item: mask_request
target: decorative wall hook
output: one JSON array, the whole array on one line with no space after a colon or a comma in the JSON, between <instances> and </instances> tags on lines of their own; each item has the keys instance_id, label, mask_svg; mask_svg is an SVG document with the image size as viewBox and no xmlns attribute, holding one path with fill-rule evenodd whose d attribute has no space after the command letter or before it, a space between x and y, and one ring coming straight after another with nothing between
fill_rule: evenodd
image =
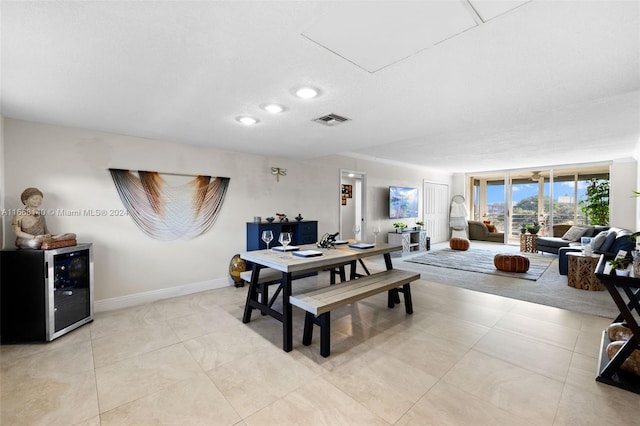
<instances>
[{"instance_id":1,"label":"decorative wall hook","mask_svg":"<svg viewBox=\"0 0 640 426\"><path fill-rule=\"evenodd\" d=\"M287 172L287 170L279 167L272 167L271 170L271 174L275 175L277 179L278 183L279 181L279 177L282 176L286 176Z\"/></svg>"}]
</instances>

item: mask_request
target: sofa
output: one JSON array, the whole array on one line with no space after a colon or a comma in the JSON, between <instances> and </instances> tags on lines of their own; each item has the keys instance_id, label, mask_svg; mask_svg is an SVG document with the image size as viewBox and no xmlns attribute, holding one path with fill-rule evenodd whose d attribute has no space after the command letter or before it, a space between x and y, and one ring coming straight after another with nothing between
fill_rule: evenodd
<instances>
[{"instance_id":1,"label":"sofa","mask_svg":"<svg viewBox=\"0 0 640 426\"><path fill-rule=\"evenodd\" d=\"M558 254L560 248L574 246L580 246L581 237L594 237L600 232L608 230L609 228L605 226L599 226L577 225L571 226L563 224L564 225L555 225L553 228L554 237L544 237L538 236L536 239L536 248L538 252L546 252L554 254ZM564 233L560 234L564 229L568 229Z\"/></svg>"},{"instance_id":2,"label":"sofa","mask_svg":"<svg viewBox=\"0 0 640 426\"><path fill-rule=\"evenodd\" d=\"M631 237L633 232L627 229L612 227L598 233L592 240L593 254L603 254L609 256L613 256L621 250L627 251L627 256L631 256L631 251L635 249L635 239ZM580 246L561 247L558 252L559 258L559 273L562 275L568 275L568 258L567 253L572 252L578 252L582 250Z\"/></svg>"},{"instance_id":3,"label":"sofa","mask_svg":"<svg viewBox=\"0 0 640 426\"><path fill-rule=\"evenodd\" d=\"M468 221L468 225L469 237L470 240L476 240L494 242L504 243L504 232L497 232L496 227L491 225L487 226L485 223L478 221Z\"/></svg>"}]
</instances>

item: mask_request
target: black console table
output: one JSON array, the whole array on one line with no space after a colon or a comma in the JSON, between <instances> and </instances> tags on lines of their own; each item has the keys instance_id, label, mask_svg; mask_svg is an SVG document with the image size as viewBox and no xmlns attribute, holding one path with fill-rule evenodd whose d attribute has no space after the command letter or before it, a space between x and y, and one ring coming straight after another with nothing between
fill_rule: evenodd
<instances>
[{"instance_id":1,"label":"black console table","mask_svg":"<svg viewBox=\"0 0 640 426\"><path fill-rule=\"evenodd\" d=\"M317 221L302 221L296 221L282 222L278 221L270 222L248 222L246 225L246 250L249 251L266 249L266 244L262 241L261 237L263 230L272 230L274 240L270 243L270 247L279 246L278 239L281 232L292 232L292 240L291 245L313 244L318 241L317 228Z\"/></svg>"},{"instance_id":2,"label":"black console table","mask_svg":"<svg viewBox=\"0 0 640 426\"><path fill-rule=\"evenodd\" d=\"M616 276L603 273L607 262L611 257L606 258L603 254L598 264L595 275L606 288L613 299L620 313L612 322L624 322L632 332L632 336L609 361L607 346L611 342L605 329L602 337L599 360L599 371L596 381L622 388L640 394L640 377L634 374L621 369L623 362L636 350L640 349L640 327L636 318L640 317L640 278Z\"/></svg>"}]
</instances>

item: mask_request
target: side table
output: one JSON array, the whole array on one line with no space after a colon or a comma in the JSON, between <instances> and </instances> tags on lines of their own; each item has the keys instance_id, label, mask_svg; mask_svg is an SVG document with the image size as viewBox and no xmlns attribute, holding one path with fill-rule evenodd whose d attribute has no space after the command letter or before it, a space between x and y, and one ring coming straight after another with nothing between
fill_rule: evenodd
<instances>
[{"instance_id":1,"label":"side table","mask_svg":"<svg viewBox=\"0 0 640 426\"><path fill-rule=\"evenodd\" d=\"M603 291L605 288L598 278L595 276L595 272L600 256L586 256L580 252L568 252L568 285L576 288L594 291Z\"/></svg>"},{"instance_id":2,"label":"side table","mask_svg":"<svg viewBox=\"0 0 640 426\"><path fill-rule=\"evenodd\" d=\"M599 358L599 372L596 381L614 386L640 394L640 376L627 371L621 367L627 358L636 350L640 349L639 339L640 335L640 326L637 319L640 312L640 279L629 277L619 277L603 273L606 260L610 260L613 256L607 257L603 256L597 268L596 275L608 291L619 310L620 314L614 319L613 323L624 321L632 332L633 336L625 342L623 346L611 359L608 355L607 347L610 342L607 331L603 330Z\"/></svg>"},{"instance_id":3,"label":"side table","mask_svg":"<svg viewBox=\"0 0 640 426\"><path fill-rule=\"evenodd\" d=\"M402 246L402 251L398 251L391 254L392 257L404 256L413 252L418 251L430 250L430 237L427 236L427 230L421 230L417 231L413 230L414 231L405 231L401 233L393 232L388 232L388 240L389 244L400 245Z\"/></svg>"},{"instance_id":4,"label":"side table","mask_svg":"<svg viewBox=\"0 0 640 426\"><path fill-rule=\"evenodd\" d=\"M536 253L537 251L536 238L537 240L537 234L524 234L520 234L520 252Z\"/></svg>"}]
</instances>

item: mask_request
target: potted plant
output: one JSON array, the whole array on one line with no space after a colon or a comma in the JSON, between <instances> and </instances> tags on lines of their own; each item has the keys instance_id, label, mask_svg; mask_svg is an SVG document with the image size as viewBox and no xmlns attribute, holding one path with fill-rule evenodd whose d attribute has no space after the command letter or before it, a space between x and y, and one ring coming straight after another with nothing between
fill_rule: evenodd
<instances>
[{"instance_id":1,"label":"potted plant","mask_svg":"<svg viewBox=\"0 0 640 426\"><path fill-rule=\"evenodd\" d=\"M527 226L526 224L522 224L520 230L521 234L525 234L527 231Z\"/></svg>"},{"instance_id":2,"label":"potted plant","mask_svg":"<svg viewBox=\"0 0 640 426\"><path fill-rule=\"evenodd\" d=\"M421 230L424 225L424 222L422 221L416 221L416 225L415 230Z\"/></svg>"},{"instance_id":3,"label":"potted plant","mask_svg":"<svg viewBox=\"0 0 640 426\"><path fill-rule=\"evenodd\" d=\"M615 270L615 274L619 276L628 276L630 272L626 269L625 262L625 258L620 257L616 257L608 262L611 267L614 272Z\"/></svg>"},{"instance_id":4,"label":"potted plant","mask_svg":"<svg viewBox=\"0 0 640 426\"><path fill-rule=\"evenodd\" d=\"M407 226L405 223L399 222L397 222L393 224L393 225L396 230L397 233L402 233Z\"/></svg>"},{"instance_id":5,"label":"potted plant","mask_svg":"<svg viewBox=\"0 0 640 426\"><path fill-rule=\"evenodd\" d=\"M539 223L534 221L532 224L527 224L526 227L530 234L538 234L536 233L540 230L540 226Z\"/></svg>"}]
</instances>

